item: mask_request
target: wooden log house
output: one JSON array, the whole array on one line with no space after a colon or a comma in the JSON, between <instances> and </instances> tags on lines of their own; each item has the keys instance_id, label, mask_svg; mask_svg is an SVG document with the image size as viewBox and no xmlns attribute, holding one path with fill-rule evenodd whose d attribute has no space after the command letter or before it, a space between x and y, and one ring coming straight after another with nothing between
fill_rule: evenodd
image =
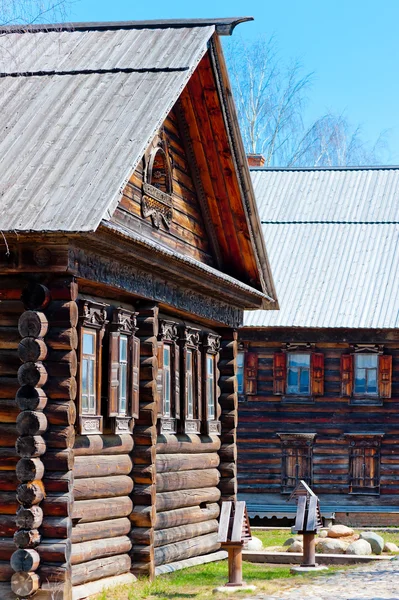
<instances>
[{"instance_id":1,"label":"wooden log house","mask_svg":"<svg viewBox=\"0 0 399 600\"><path fill-rule=\"evenodd\" d=\"M359 526L399 524L399 336L397 275L399 267L398 224L399 168L376 168L329 168L295 169L252 168L251 173L280 303L280 311L256 311L246 313L244 326L240 331L240 389L238 443L239 498L247 500L250 516L295 518L286 500L299 479L304 479L319 496L324 517L335 517L336 521Z\"/></svg>"},{"instance_id":2,"label":"wooden log house","mask_svg":"<svg viewBox=\"0 0 399 600\"><path fill-rule=\"evenodd\" d=\"M237 333L244 309L269 308L275 304L274 290L219 37L230 34L240 19L112 23L33 26L27 31L4 27L1 32L0 245L0 598L33 598L37 600L79 600L101 590L105 584L128 582L140 573L153 577L158 567L219 551L217 536L220 500L236 498Z\"/></svg>"}]
</instances>

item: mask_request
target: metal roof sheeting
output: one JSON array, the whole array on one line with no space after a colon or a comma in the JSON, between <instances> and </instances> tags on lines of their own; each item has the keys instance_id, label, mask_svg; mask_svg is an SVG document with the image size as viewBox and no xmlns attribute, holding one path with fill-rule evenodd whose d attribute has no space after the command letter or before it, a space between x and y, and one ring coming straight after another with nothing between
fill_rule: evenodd
<instances>
[{"instance_id":1,"label":"metal roof sheeting","mask_svg":"<svg viewBox=\"0 0 399 600\"><path fill-rule=\"evenodd\" d=\"M245 313L244 325L249 327L380 328L395 328L399 326L399 224L399 168L361 169L251 170L264 234L280 306L280 311L254 311Z\"/></svg>"},{"instance_id":2,"label":"metal roof sheeting","mask_svg":"<svg viewBox=\"0 0 399 600\"><path fill-rule=\"evenodd\" d=\"M151 140L173 106L207 48L207 44L215 29L208 27L149 30L130 30L4 34L0 38L1 54L0 105L0 230L5 231L95 231L102 219L109 218L115 209L126 181L137 165ZM19 76L6 76L18 69ZM141 71L124 72L127 68Z\"/></svg>"}]
</instances>

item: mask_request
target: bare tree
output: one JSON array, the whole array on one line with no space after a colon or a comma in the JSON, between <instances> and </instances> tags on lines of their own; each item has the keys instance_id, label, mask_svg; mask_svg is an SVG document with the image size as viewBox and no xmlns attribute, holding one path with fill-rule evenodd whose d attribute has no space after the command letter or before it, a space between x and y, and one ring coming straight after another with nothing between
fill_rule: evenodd
<instances>
[{"instance_id":1,"label":"bare tree","mask_svg":"<svg viewBox=\"0 0 399 600\"><path fill-rule=\"evenodd\" d=\"M249 44L238 37L228 41L227 55L242 134L247 152L263 154L266 166L339 166L359 164L377 164L379 160L379 152L387 148L383 134L371 148L362 140L360 127L352 128L344 115L328 112L307 126L303 117L309 91L312 83L313 73L303 75L300 63L296 60L285 66L278 55L275 37L268 39L260 38Z\"/></svg>"},{"instance_id":2,"label":"bare tree","mask_svg":"<svg viewBox=\"0 0 399 600\"><path fill-rule=\"evenodd\" d=\"M67 7L69 3L68 0L0 0L0 26L11 25L15 25L28 26L37 23L45 23L63 21L66 17Z\"/></svg>"}]
</instances>

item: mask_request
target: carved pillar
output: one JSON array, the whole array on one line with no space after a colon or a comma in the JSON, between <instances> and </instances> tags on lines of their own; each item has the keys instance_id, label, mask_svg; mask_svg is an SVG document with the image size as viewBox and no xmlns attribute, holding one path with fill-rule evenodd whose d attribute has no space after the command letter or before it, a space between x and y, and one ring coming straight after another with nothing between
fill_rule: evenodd
<instances>
[{"instance_id":1,"label":"carved pillar","mask_svg":"<svg viewBox=\"0 0 399 600\"><path fill-rule=\"evenodd\" d=\"M220 466L219 466L221 477L219 485L221 492L221 501L226 500L236 500L237 488L237 454L236 433L238 414L237 372L236 361L238 349L237 337L237 332L232 330L221 330L221 343L220 347L218 368L220 373L219 381L220 393L219 402L221 410L221 447L219 452L220 458Z\"/></svg>"},{"instance_id":2,"label":"carved pillar","mask_svg":"<svg viewBox=\"0 0 399 600\"><path fill-rule=\"evenodd\" d=\"M131 533L131 538L133 543L132 554L132 573L137 574L145 574L153 579L155 573L154 558L154 530L156 518L156 470L155 465L156 455L158 401L157 379L158 369L157 351L158 347L158 306L154 303L144 303L139 306L137 320L138 330L137 335L140 339L140 383L139 416L135 423L134 431L133 470L134 489L133 494L133 510L130 517L133 527Z\"/></svg>"}]
</instances>

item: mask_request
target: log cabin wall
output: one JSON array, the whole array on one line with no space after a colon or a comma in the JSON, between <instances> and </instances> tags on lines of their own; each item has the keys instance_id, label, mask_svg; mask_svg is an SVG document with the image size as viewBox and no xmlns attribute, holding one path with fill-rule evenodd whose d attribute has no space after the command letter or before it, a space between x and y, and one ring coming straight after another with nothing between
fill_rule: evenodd
<instances>
[{"instance_id":1,"label":"log cabin wall","mask_svg":"<svg viewBox=\"0 0 399 600\"><path fill-rule=\"evenodd\" d=\"M397 442L399 427L399 343L395 332L348 330L317 333L308 330L260 331L242 329L240 333L240 338L245 347L245 353L254 355L257 374L250 384L251 392L242 396L239 405L238 451L239 473L239 492L245 494L266 494L267 501L274 504L284 501L282 474L283 438L277 434L315 433L312 449L310 481L315 492L328 500L338 504L379 505L396 505L399 492L399 450ZM356 344L373 345L373 341L384 355L392 357L392 391L389 397L381 398L375 402L358 404L342 393L342 356L350 354ZM277 373L273 371L273 362L275 354L285 350L288 343L299 342L312 342L312 351L324 356L324 389L321 395L314 395L310 403L303 398L297 402L275 394ZM379 490L375 490L372 495L349 494L350 447L369 434L380 437L373 444L380 449ZM248 391L248 372L245 383ZM349 434L359 434L352 438ZM273 342L272 338L282 340Z\"/></svg>"}]
</instances>

